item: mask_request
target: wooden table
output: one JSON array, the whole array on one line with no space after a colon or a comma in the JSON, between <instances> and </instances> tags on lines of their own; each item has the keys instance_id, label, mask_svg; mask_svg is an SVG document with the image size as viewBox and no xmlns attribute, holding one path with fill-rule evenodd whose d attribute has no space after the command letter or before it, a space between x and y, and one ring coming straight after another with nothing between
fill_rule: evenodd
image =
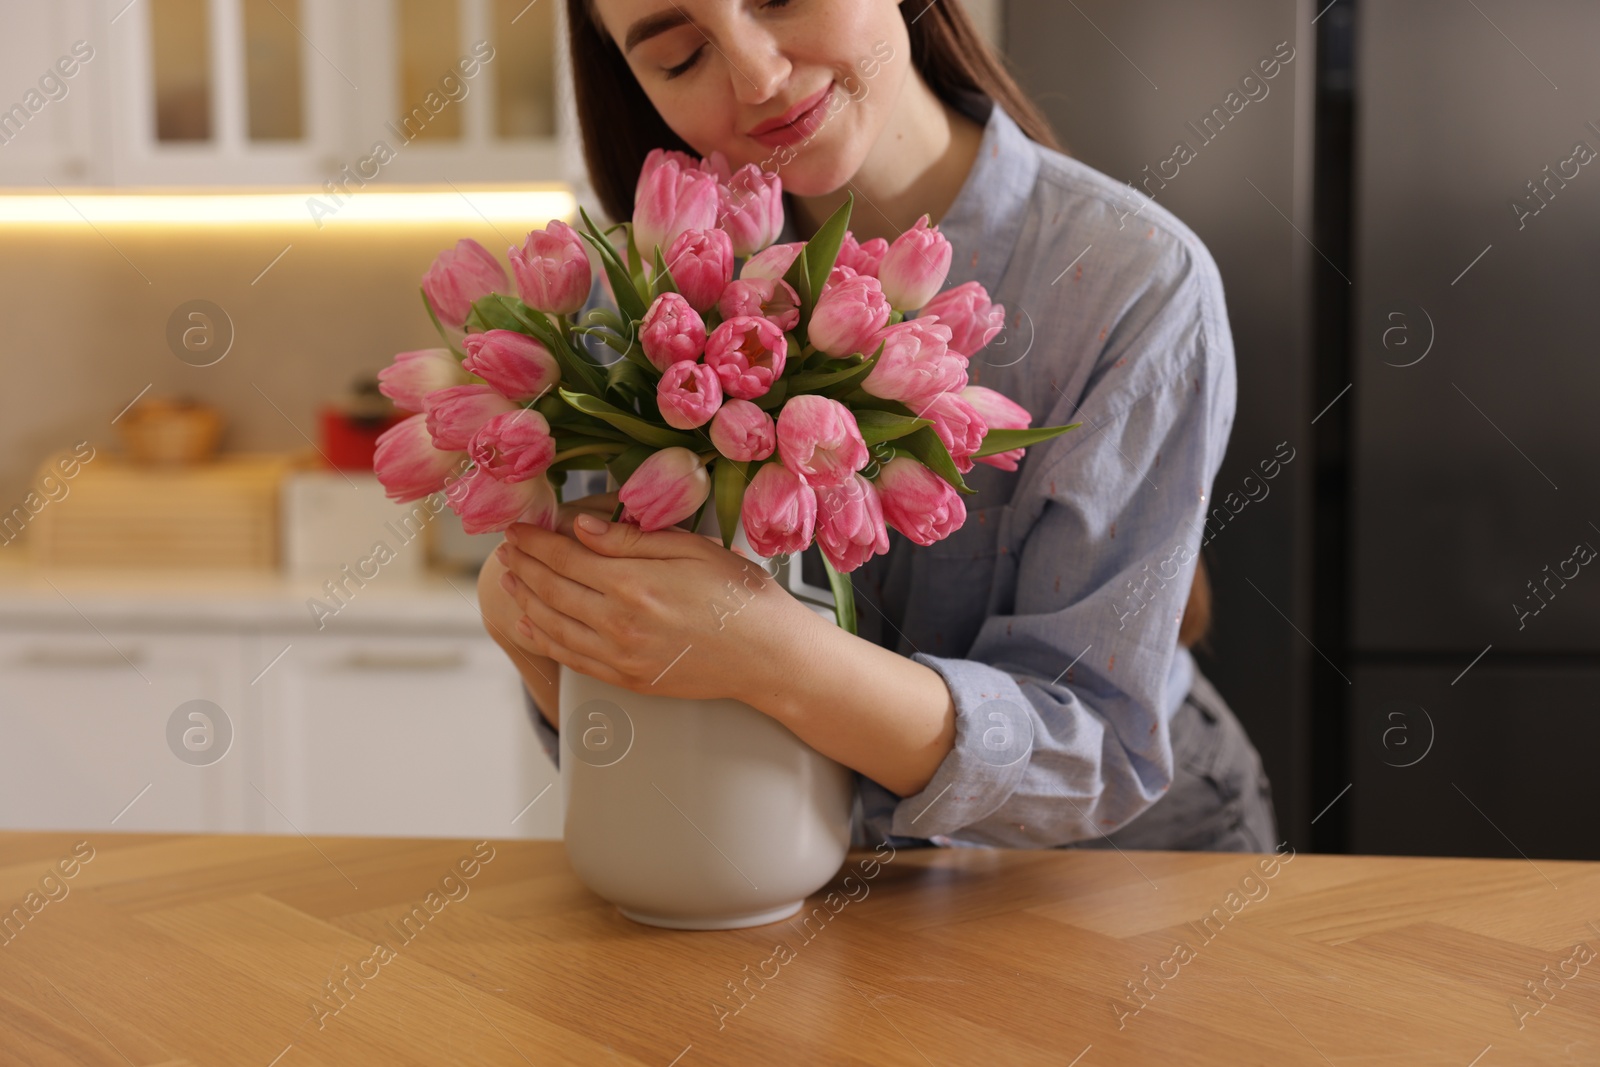
<instances>
[{"instance_id":1,"label":"wooden table","mask_svg":"<svg viewBox=\"0 0 1600 1067\"><path fill-rule=\"evenodd\" d=\"M0 936L0 1058L3 1065L274 1065L603 1064L696 1067L701 1064L906 1065L1105 1064L1600 1065L1600 863L1293 856L1285 861L1243 854L939 849L859 852L816 898L809 930L785 923L733 932L683 933L638 926L589 893L572 875L560 843L234 836L109 835L0 834L0 909L32 902L38 910Z\"/></svg>"}]
</instances>

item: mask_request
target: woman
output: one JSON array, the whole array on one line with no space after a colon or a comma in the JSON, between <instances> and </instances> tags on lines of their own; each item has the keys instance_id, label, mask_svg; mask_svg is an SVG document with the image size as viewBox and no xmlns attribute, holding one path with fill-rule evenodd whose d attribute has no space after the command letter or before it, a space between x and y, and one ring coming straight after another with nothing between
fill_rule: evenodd
<instances>
[{"instance_id":1,"label":"woman","mask_svg":"<svg viewBox=\"0 0 1600 1067\"><path fill-rule=\"evenodd\" d=\"M664 146L777 170L785 185L791 240L805 238L851 194L856 237L893 239L929 214L957 250L947 288L976 279L1008 310L1008 330L970 361L969 378L1018 401L1038 425L1084 424L1029 451L1015 472L979 464L966 479L979 492L964 527L924 549L891 532L891 549L854 573L861 636L850 635L770 584L729 619L712 609L750 563L690 532L606 524L616 495L594 495L565 508L561 533L516 524L479 577L487 627L525 676L541 741L556 760L557 664L637 690L690 698L733 696L776 718L814 748L858 772L855 844L1271 850L1276 837L1268 783L1254 748L1186 650L1205 627L1209 599L1197 555L1208 493L1224 452L1236 402L1232 345L1219 275L1200 240L1161 207L1058 151L1047 124L1004 71L954 0L568 0L578 106L591 178L607 212L626 218L645 153Z\"/></svg>"}]
</instances>

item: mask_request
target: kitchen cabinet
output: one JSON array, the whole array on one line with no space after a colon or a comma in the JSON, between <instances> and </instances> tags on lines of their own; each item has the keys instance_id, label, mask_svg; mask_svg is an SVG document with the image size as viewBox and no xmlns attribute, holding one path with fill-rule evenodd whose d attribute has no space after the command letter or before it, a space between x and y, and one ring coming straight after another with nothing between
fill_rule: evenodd
<instances>
[{"instance_id":1,"label":"kitchen cabinet","mask_svg":"<svg viewBox=\"0 0 1600 1067\"><path fill-rule=\"evenodd\" d=\"M562 161L571 159L569 93L557 92L565 71L560 4L552 0L130 0L62 0L9 13L0 66L26 79L0 87L0 109L22 101L9 126L1 123L0 182L13 186L202 187L318 186L343 196L371 183L521 183L569 180ZM83 60L70 79L51 75L79 42ZM30 84L46 77L50 90Z\"/></svg>"},{"instance_id":2,"label":"kitchen cabinet","mask_svg":"<svg viewBox=\"0 0 1600 1067\"><path fill-rule=\"evenodd\" d=\"M258 682L260 711L252 717L249 753L260 767L259 788L277 807L264 812L266 831L332 834L503 838L540 830L539 836L559 836L558 789L539 796L553 780L553 767L536 740L523 703L520 679L498 647L488 639L336 635L309 639L289 633L264 633L255 639L264 663L287 645L291 650Z\"/></svg>"},{"instance_id":3,"label":"kitchen cabinet","mask_svg":"<svg viewBox=\"0 0 1600 1067\"><path fill-rule=\"evenodd\" d=\"M37 186L81 184L95 180L105 154L103 142L96 139L95 119L103 116L99 106L107 91L105 40L91 29L91 5L85 0L61 0L55 3L31 5L22 10L7 10L4 31L0 33L0 138L0 184Z\"/></svg>"},{"instance_id":4,"label":"kitchen cabinet","mask_svg":"<svg viewBox=\"0 0 1600 1067\"><path fill-rule=\"evenodd\" d=\"M203 766L181 760L168 748L168 724L176 709L190 701L205 700L238 715L242 648L236 639L205 634L169 634L110 628L101 635L86 629L0 632L0 660L5 686L0 698L0 819L7 828L95 830L222 830L244 828L245 812L240 760L234 752ZM208 724L187 718L185 729ZM190 734L190 742L204 744L207 739Z\"/></svg>"},{"instance_id":5,"label":"kitchen cabinet","mask_svg":"<svg viewBox=\"0 0 1600 1067\"><path fill-rule=\"evenodd\" d=\"M308 619L298 587L288 587L276 605L238 599L228 606L109 597L99 603L75 588L56 618L33 611L29 624L18 601L0 601L0 829L31 830L282 833L470 837L560 837L561 820L556 771L532 732L519 676L456 589L440 601L390 588L387 601L358 601L320 632Z\"/></svg>"}]
</instances>

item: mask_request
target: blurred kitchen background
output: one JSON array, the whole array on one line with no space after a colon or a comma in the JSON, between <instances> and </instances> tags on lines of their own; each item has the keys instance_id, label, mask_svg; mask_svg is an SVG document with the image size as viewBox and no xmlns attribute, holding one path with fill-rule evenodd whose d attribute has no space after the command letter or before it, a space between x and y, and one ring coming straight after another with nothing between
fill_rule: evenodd
<instances>
[{"instance_id":1,"label":"blurred kitchen background","mask_svg":"<svg viewBox=\"0 0 1600 1067\"><path fill-rule=\"evenodd\" d=\"M0 827L559 837L557 776L528 729L519 679L478 618L474 575L499 536L466 537L451 512L389 504L370 473L371 441L394 417L372 384L394 353L436 343L416 287L433 255L463 235L498 250L589 199L575 141L558 0L0 0L0 513ZM1217 601L1214 634L1197 656L1263 751L1287 841L1317 851L1600 858L1586 789L1600 745L1600 578L1587 572L1600 532L1593 295L1600 289L1600 103L1600 8L1574 0L1506 1L939 0L969 7L1078 158L1149 193L1198 232L1222 267L1238 359L1240 403L1205 548Z\"/></svg>"}]
</instances>

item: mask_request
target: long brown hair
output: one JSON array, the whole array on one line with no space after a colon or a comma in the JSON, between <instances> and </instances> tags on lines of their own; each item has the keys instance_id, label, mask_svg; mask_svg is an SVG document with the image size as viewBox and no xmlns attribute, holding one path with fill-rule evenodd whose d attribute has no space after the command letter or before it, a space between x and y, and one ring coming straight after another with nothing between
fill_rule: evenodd
<instances>
[{"instance_id":1,"label":"long brown hair","mask_svg":"<svg viewBox=\"0 0 1600 1067\"><path fill-rule=\"evenodd\" d=\"M630 217L639 173L650 149L663 148L695 153L662 119L638 82L621 51L594 14L592 0L566 0L577 113L589 177L604 210L614 221ZM1061 147L1044 115L1020 88L978 30L963 6L955 0L902 0L901 13L906 20L914 66L933 92L952 107L961 93L981 93L998 102L1032 140L1057 150Z\"/></svg>"},{"instance_id":2,"label":"long brown hair","mask_svg":"<svg viewBox=\"0 0 1600 1067\"><path fill-rule=\"evenodd\" d=\"M586 165L599 202L614 222L631 216L638 176L647 155L655 147L695 153L660 117L619 49L593 12L593 0L567 0L567 15L577 111ZM1064 150L1045 116L1020 87L957 0L903 0L899 7L907 25L913 64L933 93L944 102L955 107L961 94L980 93L997 102L1032 141L1059 151ZM1211 623L1211 596L1204 561L1200 560L1180 624L1179 643L1188 648L1205 637Z\"/></svg>"}]
</instances>

